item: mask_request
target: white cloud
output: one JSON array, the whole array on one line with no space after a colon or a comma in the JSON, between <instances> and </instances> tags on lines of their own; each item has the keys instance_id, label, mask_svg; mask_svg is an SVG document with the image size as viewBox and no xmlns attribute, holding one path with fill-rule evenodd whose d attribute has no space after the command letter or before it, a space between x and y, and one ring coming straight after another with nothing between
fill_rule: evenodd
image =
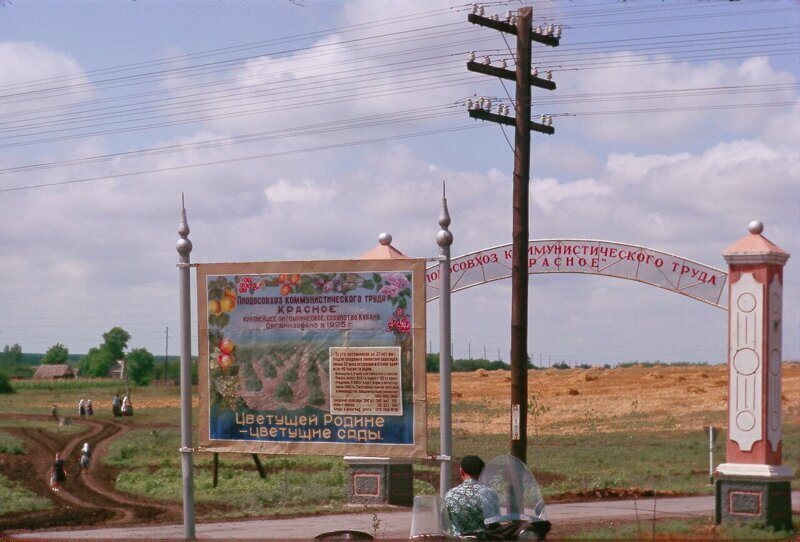
<instances>
[{"instance_id":1,"label":"white cloud","mask_svg":"<svg viewBox=\"0 0 800 542\"><path fill-rule=\"evenodd\" d=\"M332 188L324 188L309 180L302 181L298 183L292 183L282 179L275 183L265 188L264 192L269 202L274 204L303 202L310 205L324 203L330 200L334 194Z\"/></svg>"},{"instance_id":2,"label":"white cloud","mask_svg":"<svg viewBox=\"0 0 800 542\"><path fill-rule=\"evenodd\" d=\"M591 105L581 104L570 107L570 111L601 111L650 110L644 123L641 114L615 114L599 122L590 117L580 123L580 130L598 141L622 143L642 143L653 139L672 145L688 139L697 139L722 131L737 133L749 133L753 127L786 115L787 107L764 107L742 108L743 104L767 102L796 101L796 92L791 85L797 81L792 74L774 69L767 57L751 57L740 62L730 61L686 62L673 60L669 55L657 54L643 59L629 52L604 55L591 54L587 59L600 64L608 64L608 68L559 73L559 92L571 94L591 93L600 95ZM599 97L611 97L618 93L628 93L631 89L638 93L658 93L649 99L628 94L622 99L605 101ZM748 87L783 84L783 90L766 93ZM719 92L714 89L739 89L739 92ZM696 89L687 93L672 92L683 89Z\"/></svg>"},{"instance_id":3,"label":"white cloud","mask_svg":"<svg viewBox=\"0 0 800 542\"><path fill-rule=\"evenodd\" d=\"M688 153L682 153L674 155L655 155L637 156L631 153L620 154L612 153L608 158L606 164L606 168L613 184L620 184L637 183L645 176L655 169L674 164L681 161L689 159L691 155Z\"/></svg>"},{"instance_id":4,"label":"white cloud","mask_svg":"<svg viewBox=\"0 0 800 542\"><path fill-rule=\"evenodd\" d=\"M543 209L545 213L550 214L558 206L563 204L568 200L573 199L578 200L586 198L591 198L608 195L612 193L611 187L599 184L595 179L585 179L564 183L560 183L554 178L533 181L531 190L535 192L535 202Z\"/></svg>"}]
</instances>

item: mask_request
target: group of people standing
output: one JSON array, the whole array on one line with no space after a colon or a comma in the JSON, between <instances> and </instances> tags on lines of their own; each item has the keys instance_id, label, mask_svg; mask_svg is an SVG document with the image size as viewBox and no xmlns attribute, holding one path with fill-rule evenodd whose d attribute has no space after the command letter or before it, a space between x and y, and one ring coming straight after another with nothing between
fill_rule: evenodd
<instances>
[{"instance_id":1,"label":"group of people standing","mask_svg":"<svg viewBox=\"0 0 800 542\"><path fill-rule=\"evenodd\" d=\"M60 491L62 483L66 481L67 477L66 461L62 458L60 451L55 456L51 471L51 489L56 492ZM79 462L79 473L89 468L91 460L91 452L89 443L85 442L81 450Z\"/></svg>"},{"instance_id":2,"label":"group of people standing","mask_svg":"<svg viewBox=\"0 0 800 542\"><path fill-rule=\"evenodd\" d=\"M129 395L125 395L121 400L119 394L115 394L112 400L112 410L114 417L127 416L133 416L133 410Z\"/></svg>"},{"instance_id":3,"label":"group of people standing","mask_svg":"<svg viewBox=\"0 0 800 542\"><path fill-rule=\"evenodd\" d=\"M92 416L94 412L93 407L92 401L89 399L85 401L81 399L78 405L78 411L79 417L83 418L87 416Z\"/></svg>"}]
</instances>

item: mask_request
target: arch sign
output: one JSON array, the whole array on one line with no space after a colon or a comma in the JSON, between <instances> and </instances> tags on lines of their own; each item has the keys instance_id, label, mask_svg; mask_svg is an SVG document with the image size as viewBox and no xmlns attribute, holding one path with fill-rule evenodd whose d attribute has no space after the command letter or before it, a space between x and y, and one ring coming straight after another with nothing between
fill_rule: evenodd
<instances>
[{"instance_id":1,"label":"arch sign","mask_svg":"<svg viewBox=\"0 0 800 542\"><path fill-rule=\"evenodd\" d=\"M608 241L580 239L546 239L528 241L528 264L529 274L574 273L609 276L641 282L675 292L720 308L727 311L727 296L723 295L728 277L725 271L684 258L645 247ZM511 277L512 259L512 243L469 253L451 260L451 293L485 283ZM440 291L438 264L426 268L426 298L428 302L438 298Z\"/></svg>"}]
</instances>

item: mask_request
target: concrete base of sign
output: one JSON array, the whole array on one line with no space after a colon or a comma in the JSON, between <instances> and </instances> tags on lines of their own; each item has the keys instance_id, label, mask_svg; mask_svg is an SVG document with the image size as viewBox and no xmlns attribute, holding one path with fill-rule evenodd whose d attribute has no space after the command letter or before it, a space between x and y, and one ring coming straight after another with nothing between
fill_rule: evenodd
<instances>
[{"instance_id":1,"label":"concrete base of sign","mask_svg":"<svg viewBox=\"0 0 800 542\"><path fill-rule=\"evenodd\" d=\"M348 475L347 498L348 504L386 504L409 507L413 505L413 464L410 460L381 457L355 457L349 456L344 458L347 465Z\"/></svg>"},{"instance_id":2,"label":"concrete base of sign","mask_svg":"<svg viewBox=\"0 0 800 542\"><path fill-rule=\"evenodd\" d=\"M792 469L782 466L721 464L717 469L715 489L716 497L716 524L726 521L757 522L782 530L792 530L791 485ZM758 473L751 472L755 468Z\"/></svg>"}]
</instances>

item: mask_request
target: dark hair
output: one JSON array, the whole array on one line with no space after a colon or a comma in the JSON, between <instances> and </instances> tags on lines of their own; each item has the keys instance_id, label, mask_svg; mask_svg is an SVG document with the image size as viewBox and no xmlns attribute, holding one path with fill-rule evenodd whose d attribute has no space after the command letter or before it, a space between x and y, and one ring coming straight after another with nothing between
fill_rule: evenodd
<instances>
[{"instance_id":1,"label":"dark hair","mask_svg":"<svg viewBox=\"0 0 800 542\"><path fill-rule=\"evenodd\" d=\"M470 476L475 478L479 477L485 465L484 461L479 457L475 455L467 455L462 458L461 463L461 469Z\"/></svg>"}]
</instances>

